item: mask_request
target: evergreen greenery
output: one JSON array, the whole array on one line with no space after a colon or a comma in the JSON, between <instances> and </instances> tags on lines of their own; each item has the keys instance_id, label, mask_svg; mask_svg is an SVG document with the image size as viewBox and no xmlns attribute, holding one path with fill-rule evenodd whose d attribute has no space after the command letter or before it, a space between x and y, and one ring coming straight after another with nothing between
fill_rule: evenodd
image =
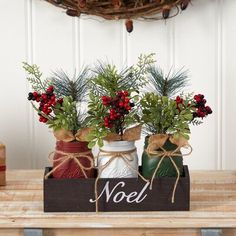
<instances>
[{"instance_id":1,"label":"evergreen greenery","mask_svg":"<svg viewBox=\"0 0 236 236\"><path fill-rule=\"evenodd\" d=\"M114 96L117 91L126 90L130 92L135 92L139 93L140 88L141 88L147 83L146 79L146 75L148 71L151 64L155 62L153 58L154 54L150 54L148 55L142 55L138 58L138 62L136 65L125 68L119 73L115 65L107 64L99 61L94 70L93 69L94 76L91 82L91 89L93 93L99 96L106 95Z\"/></svg>"},{"instance_id":2,"label":"evergreen greenery","mask_svg":"<svg viewBox=\"0 0 236 236\"><path fill-rule=\"evenodd\" d=\"M41 93L46 92L46 88L50 86L51 83L50 80L46 79L42 80L42 73L40 72L40 68L36 65L35 64L31 65L26 62L23 62L23 67L26 72L27 72L28 76L26 79L30 82L34 91L41 92Z\"/></svg>"},{"instance_id":3,"label":"evergreen greenery","mask_svg":"<svg viewBox=\"0 0 236 236\"><path fill-rule=\"evenodd\" d=\"M149 86L148 88L152 90L152 91L160 96L174 97L175 95L180 93L188 84L189 81L188 76L188 71L181 69L175 72L174 73L171 69L167 75L165 75L162 69L158 67L154 66L150 66L149 71L148 78Z\"/></svg>"},{"instance_id":4,"label":"evergreen greenery","mask_svg":"<svg viewBox=\"0 0 236 236\"><path fill-rule=\"evenodd\" d=\"M130 125L141 122L138 115L139 101L139 92L142 87L146 84L146 75L151 64L154 62L153 57L154 53L149 55L141 55L138 60L137 64L130 67L127 67L120 72L118 72L116 66L99 62L93 71L95 75L91 81L91 91L89 95L90 99L88 106L88 116L86 120L91 127L93 127L93 131L88 135L89 147L93 147L96 143L100 146L104 145L103 144L103 139L110 133L115 133L120 134L122 140L123 129L127 129ZM122 119L122 130L121 135L119 130L117 125L109 129L104 126L104 119L109 112L109 108L103 105L102 96L107 96L111 98L117 97L117 91L127 91L129 95L129 98L133 101L135 105L127 115L126 114L123 121Z\"/></svg>"},{"instance_id":5,"label":"evergreen greenery","mask_svg":"<svg viewBox=\"0 0 236 236\"><path fill-rule=\"evenodd\" d=\"M156 134L164 134L162 133L173 134L177 139L179 135L184 136L188 140L190 132L189 125L193 117L193 113L195 110L195 104L192 99L188 96L183 99L183 103L177 105L175 100L171 99L166 96L160 96L156 94L152 93L146 93L141 100L142 111L143 113L142 120L145 125L145 132L147 135Z\"/></svg>"},{"instance_id":6,"label":"evergreen greenery","mask_svg":"<svg viewBox=\"0 0 236 236\"><path fill-rule=\"evenodd\" d=\"M56 93L58 97L71 96L73 100L73 101L80 102L86 101L85 100L88 94L89 84L89 79L88 68L84 68L79 75L75 75L71 78L62 70L57 71L53 73L52 77L50 77L51 82L55 89L55 93Z\"/></svg>"},{"instance_id":7,"label":"evergreen greenery","mask_svg":"<svg viewBox=\"0 0 236 236\"><path fill-rule=\"evenodd\" d=\"M80 127L81 129L82 122L81 118L78 113L77 115L76 103L71 96L66 96L63 98L63 102L61 106L58 104L57 103L53 110L55 115L55 116L51 121L50 119L47 123L49 126L49 128L53 128L54 131L59 130L63 128L63 129L76 132ZM78 119L79 117L79 121Z\"/></svg>"},{"instance_id":8,"label":"evergreen greenery","mask_svg":"<svg viewBox=\"0 0 236 236\"><path fill-rule=\"evenodd\" d=\"M33 92L37 92L38 96L47 95L49 86L53 86L53 92L56 97L56 101L55 105L51 105L51 113L47 114L40 109L40 106L42 106L42 97L36 102L39 102L39 108L32 101L33 108L37 111L39 116L46 118L46 124L54 130L64 129L75 132L84 126L85 115L82 111L81 102L85 101L86 95L87 97L89 87L88 70L87 68L82 71L78 76L74 76L71 80L69 77L64 71L58 71L53 74L53 77L47 79L43 79L42 73L37 65L31 65L25 62L24 61L23 67L28 74L27 80L31 83ZM58 102L63 97L63 103Z\"/></svg>"}]
</instances>

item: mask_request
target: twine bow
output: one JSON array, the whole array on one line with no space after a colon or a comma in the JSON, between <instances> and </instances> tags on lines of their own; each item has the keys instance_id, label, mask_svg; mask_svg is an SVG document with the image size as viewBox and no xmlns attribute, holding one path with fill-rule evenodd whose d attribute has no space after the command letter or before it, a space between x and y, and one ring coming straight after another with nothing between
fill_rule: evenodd
<instances>
[{"instance_id":1,"label":"twine bow","mask_svg":"<svg viewBox=\"0 0 236 236\"><path fill-rule=\"evenodd\" d=\"M69 153L61 151L55 150L49 154L49 159L51 160L55 153L63 155L59 158L51 161L54 162L61 161L61 163L59 164L49 172L46 174L45 179L46 179L55 171L66 163L67 161L72 160L76 162L81 170L86 179L87 177L88 179L86 172L87 170L91 170L94 167L93 162L93 158L88 154L92 153L89 151L77 153ZM87 167L83 165L79 159L82 157L83 157L87 158L90 162L90 165Z\"/></svg>"},{"instance_id":2,"label":"twine bow","mask_svg":"<svg viewBox=\"0 0 236 236\"><path fill-rule=\"evenodd\" d=\"M134 160L134 158L131 154L135 152L136 152L136 148L128 151L115 152L111 151L105 151L101 149L100 149L96 158L97 160L102 152L102 156L106 156L111 158L103 165L99 167L97 167L98 171L98 174L95 183L95 196L96 208L96 212L98 212L98 185L98 181L100 177L103 170L107 167L117 158L121 158L127 165L131 170L138 174L138 175L143 181L148 182L150 182L144 178L135 168L134 169L130 163Z\"/></svg>"},{"instance_id":3,"label":"twine bow","mask_svg":"<svg viewBox=\"0 0 236 236\"><path fill-rule=\"evenodd\" d=\"M177 148L176 149L172 151L168 151L163 148L163 146L159 146L158 149L161 149L161 151L151 150L147 148L146 152L149 157L152 158L158 157L161 158L157 166L156 167L151 179L150 186L150 190L152 190L153 182L157 172L161 165L164 159L165 158L169 158L171 161L177 173L177 177L173 188L171 202L174 203L175 199L175 194L176 190L179 180L180 176L180 172L176 164L173 159L175 157L185 156L189 156L192 152L192 148L190 144L189 145L187 141L183 143L185 144L183 145L184 144L177 146ZM179 152L182 147L189 148L190 148L189 152L184 154L179 153ZM167 141L166 137L163 137L163 140ZM163 144L164 146L164 142L162 142Z\"/></svg>"}]
</instances>

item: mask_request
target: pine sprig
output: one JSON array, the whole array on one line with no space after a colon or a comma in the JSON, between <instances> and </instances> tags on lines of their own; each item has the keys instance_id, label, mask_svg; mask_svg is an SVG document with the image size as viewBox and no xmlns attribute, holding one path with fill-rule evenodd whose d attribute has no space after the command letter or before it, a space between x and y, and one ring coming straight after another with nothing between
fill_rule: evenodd
<instances>
[{"instance_id":1,"label":"pine sprig","mask_svg":"<svg viewBox=\"0 0 236 236\"><path fill-rule=\"evenodd\" d=\"M150 67L149 68L149 73L148 80L150 83L148 87L151 91L159 95L160 96L174 97L175 95L179 93L187 86L189 81L188 76L188 71L183 70L183 68L173 73L171 69L168 74L164 76L164 73L162 69L158 67L152 66Z\"/></svg>"},{"instance_id":2,"label":"pine sprig","mask_svg":"<svg viewBox=\"0 0 236 236\"><path fill-rule=\"evenodd\" d=\"M154 64L153 53L148 55L142 55L139 57L137 65L129 67L124 68L120 73L114 65L109 64L99 61L98 62L93 71L95 75L91 82L92 92L97 95L100 96L109 94L110 96L114 96L116 91L126 90L131 92L136 92L140 90L147 82L145 78L148 69L153 62Z\"/></svg>"},{"instance_id":3,"label":"pine sprig","mask_svg":"<svg viewBox=\"0 0 236 236\"><path fill-rule=\"evenodd\" d=\"M40 72L40 68L36 65L35 64L31 65L26 62L23 62L23 66L24 70L28 73L29 76L26 78L30 83L34 91L40 92L44 92L46 91L45 88L49 87L51 84L50 80L46 79L42 80L42 73Z\"/></svg>"},{"instance_id":4,"label":"pine sprig","mask_svg":"<svg viewBox=\"0 0 236 236\"><path fill-rule=\"evenodd\" d=\"M81 102L85 101L88 94L89 85L89 81L88 68L85 68L79 75L73 74L75 75L71 78L62 70L54 72L51 78L50 78L55 89L55 93L60 97L67 96L71 96L75 102Z\"/></svg>"}]
</instances>

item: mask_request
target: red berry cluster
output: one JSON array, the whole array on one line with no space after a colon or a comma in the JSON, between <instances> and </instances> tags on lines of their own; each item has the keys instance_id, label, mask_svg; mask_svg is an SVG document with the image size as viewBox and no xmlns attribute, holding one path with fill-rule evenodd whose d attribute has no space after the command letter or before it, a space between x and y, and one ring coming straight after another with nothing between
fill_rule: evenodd
<instances>
[{"instance_id":1,"label":"red berry cluster","mask_svg":"<svg viewBox=\"0 0 236 236\"><path fill-rule=\"evenodd\" d=\"M104 119L104 124L106 128L111 128L114 126L119 125L123 122L125 115L129 114L129 113L133 106L134 108L134 103L131 102L129 96L129 92L127 91L118 91L115 96L116 97L102 96L102 104L110 108L109 111L109 115L105 116Z\"/></svg>"},{"instance_id":2,"label":"red berry cluster","mask_svg":"<svg viewBox=\"0 0 236 236\"><path fill-rule=\"evenodd\" d=\"M180 104L183 105L183 99L179 96L177 96L175 100L176 102L176 108L180 113L181 111L181 109L179 107Z\"/></svg>"},{"instance_id":3,"label":"red berry cluster","mask_svg":"<svg viewBox=\"0 0 236 236\"><path fill-rule=\"evenodd\" d=\"M49 115L52 113L53 109L53 108L57 103L62 104L63 100L61 99L56 99L56 95L54 93L54 88L53 86L49 86L46 91L46 92L41 94L35 91L36 92L30 92L28 95L28 100L30 100L35 101L39 103L39 108L40 112L39 114L38 112L39 117L39 121L45 123L49 120L41 114L42 112L43 113L48 116Z\"/></svg>"},{"instance_id":4,"label":"red berry cluster","mask_svg":"<svg viewBox=\"0 0 236 236\"><path fill-rule=\"evenodd\" d=\"M194 118L197 117L203 118L210 114L212 114L212 109L208 106L206 106L206 102L207 102L205 98L204 100L204 95L200 94L196 95L195 94L194 98L196 105L195 107L197 108L196 112L193 113L193 116Z\"/></svg>"}]
</instances>

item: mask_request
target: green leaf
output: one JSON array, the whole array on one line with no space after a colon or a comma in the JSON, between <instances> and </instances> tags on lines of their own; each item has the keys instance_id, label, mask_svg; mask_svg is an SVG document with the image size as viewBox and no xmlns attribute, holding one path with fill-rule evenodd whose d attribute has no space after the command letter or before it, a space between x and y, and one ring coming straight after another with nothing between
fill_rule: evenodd
<instances>
[{"instance_id":1,"label":"green leaf","mask_svg":"<svg viewBox=\"0 0 236 236\"><path fill-rule=\"evenodd\" d=\"M91 149L96 145L96 141L90 141L88 145L88 148Z\"/></svg>"},{"instance_id":2,"label":"green leaf","mask_svg":"<svg viewBox=\"0 0 236 236\"><path fill-rule=\"evenodd\" d=\"M98 139L98 146L101 148L103 145L103 140L102 139Z\"/></svg>"}]
</instances>

